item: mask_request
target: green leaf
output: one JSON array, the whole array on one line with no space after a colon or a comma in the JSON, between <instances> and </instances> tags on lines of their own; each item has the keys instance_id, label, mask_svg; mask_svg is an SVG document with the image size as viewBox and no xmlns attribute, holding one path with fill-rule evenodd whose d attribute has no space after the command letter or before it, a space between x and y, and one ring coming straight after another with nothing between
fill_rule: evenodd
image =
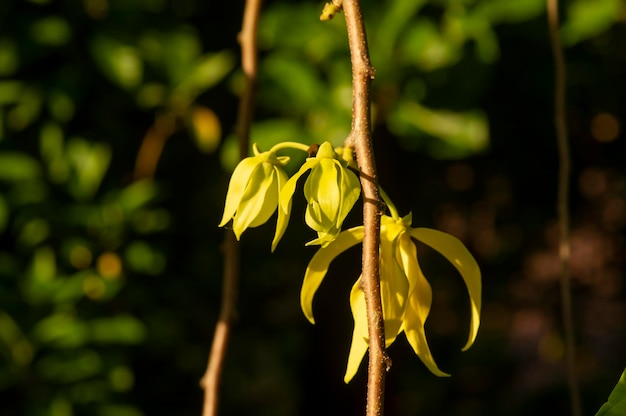
<instances>
[{"instance_id":1,"label":"green leaf","mask_svg":"<svg viewBox=\"0 0 626 416\"><path fill-rule=\"evenodd\" d=\"M626 368L621 376L621 377L611 394L609 395L608 400L599 410L595 416L621 416L626 414Z\"/></svg>"},{"instance_id":2,"label":"green leaf","mask_svg":"<svg viewBox=\"0 0 626 416\"><path fill-rule=\"evenodd\" d=\"M396 110L390 117L390 129L399 136L404 136L405 147L414 148L420 139L428 145L427 149L432 156L438 158L457 158L469 156L486 150L489 144L488 122L486 117L481 111L454 112L449 110L436 110L427 108L415 102L405 100L398 103Z\"/></svg>"},{"instance_id":3,"label":"green leaf","mask_svg":"<svg viewBox=\"0 0 626 416\"><path fill-rule=\"evenodd\" d=\"M40 344L58 347L59 348L72 348L82 346L88 341L89 331L89 325L82 321L76 319L73 315L66 313L57 313L39 321L33 330L32 338Z\"/></svg>"},{"instance_id":4,"label":"green leaf","mask_svg":"<svg viewBox=\"0 0 626 416\"><path fill-rule=\"evenodd\" d=\"M96 376L101 372L103 365L101 356L96 352L91 350L83 349L76 351L71 351L71 355L64 351L52 353L47 355L41 359L37 365L38 372L46 379L57 382L64 383L70 383Z\"/></svg>"},{"instance_id":5,"label":"green leaf","mask_svg":"<svg viewBox=\"0 0 626 416\"><path fill-rule=\"evenodd\" d=\"M439 30L433 23L426 19L421 19L408 29L406 36L402 38L399 47L399 53L407 62L415 64L424 71L430 71L449 66L458 61L461 57L462 52L460 48L443 37Z\"/></svg>"},{"instance_id":6,"label":"green leaf","mask_svg":"<svg viewBox=\"0 0 626 416\"><path fill-rule=\"evenodd\" d=\"M99 36L92 42L91 49L97 63L104 74L112 81L121 87L127 89L133 89L139 85L143 77L143 64L140 58L138 50L133 46L129 45L107 36Z\"/></svg>"},{"instance_id":7,"label":"green leaf","mask_svg":"<svg viewBox=\"0 0 626 416\"><path fill-rule=\"evenodd\" d=\"M261 98L267 103L286 112L303 111L320 104L324 98L322 93L325 88L320 82L319 76L314 71L311 65L300 57L275 53L263 60L260 67L260 88L259 93Z\"/></svg>"},{"instance_id":8,"label":"green leaf","mask_svg":"<svg viewBox=\"0 0 626 416\"><path fill-rule=\"evenodd\" d=\"M33 349L27 338L13 318L9 314L4 311L0 310L0 350L8 359L8 361L20 366L29 364L33 356Z\"/></svg>"},{"instance_id":9,"label":"green leaf","mask_svg":"<svg viewBox=\"0 0 626 416\"><path fill-rule=\"evenodd\" d=\"M507 23L517 23L529 20L541 14L545 9L545 0L518 0L514 1L506 0L490 0L477 3L477 12L481 14L480 19L486 19L494 23L506 22Z\"/></svg>"},{"instance_id":10,"label":"green leaf","mask_svg":"<svg viewBox=\"0 0 626 416\"><path fill-rule=\"evenodd\" d=\"M108 169L111 158L111 151L108 145L101 143L91 143L84 139L80 138L72 138L67 142L66 151L66 157L75 173L72 177L69 184L70 190L74 197L80 200L85 200L91 198L98 188L105 174Z\"/></svg>"},{"instance_id":11,"label":"green leaf","mask_svg":"<svg viewBox=\"0 0 626 416\"><path fill-rule=\"evenodd\" d=\"M568 9L567 18L562 29L562 35L564 42L569 46L596 36L607 30L620 19L620 10L623 6L623 0L579 0L570 4Z\"/></svg>"},{"instance_id":12,"label":"green leaf","mask_svg":"<svg viewBox=\"0 0 626 416\"><path fill-rule=\"evenodd\" d=\"M68 23L60 17L56 16L50 16L36 21L31 27L31 35L36 42L48 46L61 46L68 42L71 36L71 29Z\"/></svg>"},{"instance_id":13,"label":"green leaf","mask_svg":"<svg viewBox=\"0 0 626 416\"><path fill-rule=\"evenodd\" d=\"M186 99L192 100L199 94L205 91L219 82L231 71L235 63L234 57L230 51L223 51L218 53L208 54L202 56L193 63L189 73L180 83L176 89L176 93L184 95Z\"/></svg>"},{"instance_id":14,"label":"green leaf","mask_svg":"<svg viewBox=\"0 0 626 416\"><path fill-rule=\"evenodd\" d=\"M143 57L149 62L160 69L164 70L170 87L174 87L178 85L191 75L196 67L196 63L201 53L201 44L195 31L189 28L185 28L164 32L148 32L140 39L139 44Z\"/></svg>"},{"instance_id":15,"label":"green leaf","mask_svg":"<svg viewBox=\"0 0 626 416\"><path fill-rule=\"evenodd\" d=\"M136 318L129 315L121 315L110 318L105 318L95 319L89 322L89 326L91 335L91 340L98 343L125 344L136 344L142 342L146 335L146 329L143 323Z\"/></svg>"},{"instance_id":16,"label":"green leaf","mask_svg":"<svg viewBox=\"0 0 626 416\"><path fill-rule=\"evenodd\" d=\"M129 245L124 254L125 259L130 269L137 272L152 275L156 275L162 272L166 265L166 259L163 253L159 252L143 241L135 241Z\"/></svg>"},{"instance_id":17,"label":"green leaf","mask_svg":"<svg viewBox=\"0 0 626 416\"><path fill-rule=\"evenodd\" d=\"M12 75L19 67L19 59L18 50L16 44L13 40L9 39L0 39L0 76L4 77Z\"/></svg>"}]
</instances>

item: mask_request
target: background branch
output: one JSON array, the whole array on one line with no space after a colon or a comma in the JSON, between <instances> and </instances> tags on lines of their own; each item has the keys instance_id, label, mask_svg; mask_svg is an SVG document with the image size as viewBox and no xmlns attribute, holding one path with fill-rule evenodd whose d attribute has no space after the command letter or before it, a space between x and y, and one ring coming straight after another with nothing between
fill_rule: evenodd
<instances>
[{"instance_id":1,"label":"background branch","mask_svg":"<svg viewBox=\"0 0 626 416\"><path fill-rule=\"evenodd\" d=\"M213 416L217 414L219 398L219 389L222 370L228 343L236 313L236 303L240 270L239 265L240 252L238 243L233 232L226 232L224 243L224 264L222 302L219 318L216 326L213 341L206 372L202 379L201 384L205 391L203 410L203 416ZM242 65L245 76L244 88L240 99L236 126L239 143L240 160L248 156L250 128L252 122L254 109L254 96L257 74L257 62L256 29L262 0L246 0L242 28L238 38L241 46Z\"/></svg>"},{"instance_id":2,"label":"background branch","mask_svg":"<svg viewBox=\"0 0 626 416\"><path fill-rule=\"evenodd\" d=\"M559 254L561 266L560 287L561 293L562 316L564 328L566 370L572 410L572 415L578 416L582 414L575 362L575 345L569 265L570 261L570 224L568 204L569 197L571 162L565 111L565 101L566 71L563 50L560 40L559 27L558 0L547 0L547 8L548 22L555 68L554 113L554 118L559 157L558 185L557 196L557 211L559 226Z\"/></svg>"},{"instance_id":3,"label":"background branch","mask_svg":"<svg viewBox=\"0 0 626 416\"><path fill-rule=\"evenodd\" d=\"M370 63L366 34L362 14L358 0L343 0L343 7L349 40L352 66L353 90L352 128L346 144L355 148L356 156L360 171L363 196L363 217L365 233L363 243L362 272L362 289L365 295L368 319L369 351L367 404L366 416L378 416L383 414L384 390L385 375L389 361L385 351L384 328L380 290L379 269L380 219L380 205L377 176L371 136L370 105L370 84L375 72Z\"/></svg>"}]
</instances>

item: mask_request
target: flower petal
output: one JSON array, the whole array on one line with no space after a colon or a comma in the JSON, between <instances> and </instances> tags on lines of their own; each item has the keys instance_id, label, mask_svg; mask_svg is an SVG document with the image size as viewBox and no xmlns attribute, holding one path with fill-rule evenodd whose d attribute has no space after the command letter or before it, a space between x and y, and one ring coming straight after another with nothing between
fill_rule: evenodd
<instances>
[{"instance_id":1,"label":"flower petal","mask_svg":"<svg viewBox=\"0 0 626 416\"><path fill-rule=\"evenodd\" d=\"M233 223L233 230L238 240L245 229L258 226L266 222L276 209L277 205L278 194L275 183L277 179L272 165L268 163L262 163L258 168L254 170L251 176L246 189L240 201Z\"/></svg>"},{"instance_id":2,"label":"flower petal","mask_svg":"<svg viewBox=\"0 0 626 416\"><path fill-rule=\"evenodd\" d=\"M477 335L480 322L481 300L481 272L475 260L464 245L455 237L443 232L437 230L426 228L409 229L410 235L414 238L433 248L445 257L460 273L467 287L470 299L471 311L471 320L468 340L466 344L463 348L463 351L467 350L473 343Z\"/></svg>"},{"instance_id":3,"label":"flower petal","mask_svg":"<svg viewBox=\"0 0 626 416\"><path fill-rule=\"evenodd\" d=\"M349 383L358 370L365 354L368 349L368 330L366 306L364 293L360 288L361 276L353 286L350 295L350 303L354 321L354 327L346 371L344 378L344 382Z\"/></svg>"},{"instance_id":4,"label":"flower petal","mask_svg":"<svg viewBox=\"0 0 626 416\"><path fill-rule=\"evenodd\" d=\"M298 179L308 170L316 166L318 161L314 158L308 158L305 162L300 168L285 184L282 188L279 197L279 206L281 210L285 213L290 213L292 196L295 191Z\"/></svg>"},{"instance_id":5,"label":"flower petal","mask_svg":"<svg viewBox=\"0 0 626 416\"><path fill-rule=\"evenodd\" d=\"M357 176L349 169L341 169L341 187L342 197L341 206L336 226L339 230L345 218L349 213L354 205L359 199L361 191L360 182Z\"/></svg>"},{"instance_id":6,"label":"flower petal","mask_svg":"<svg viewBox=\"0 0 626 416\"><path fill-rule=\"evenodd\" d=\"M311 323L315 323L313 317L312 302L316 291L321 283L327 272L330 264L337 256L349 248L359 243L363 240L363 226L342 231L334 241L317 251L309 263L306 270L301 291L301 307L305 316Z\"/></svg>"},{"instance_id":7,"label":"flower petal","mask_svg":"<svg viewBox=\"0 0 626 416\"><path fill-rule=\"evenodd\" d=\"M240 201L246 189L248 182L253 171L261 162L259 158L255 157L249 157L242 160L241 161L234 170L229 183L223 216L221 221L218 227L223 227L228 221L232 219L236 212Z\"/></svg>"},{"instance_id":8,"label":"flower petal","mask_svg":"<svg viewBox=\"0 0 626 416\"><path fill-rule=\"evenodd\" d=\"M388 233L386 228L381 231L380 260L380 288L384 322L385 336L386 346L390 346L395 340L397 336L401 331L402 321L405 311L407 298L409 290L409 283L404 273L395 257L395 235Z\"/></svg>"},{"instance_id":9,"label":"flower petal","mask_svg":"<svg viewBox=\"0 0 626 416\"><path fill-rule=\"evenodd\" d=\"M418 264L415 245L407 234L403 234L398 240L397 260L401 263L410 283L410 291L403 322L403 327L408 341L414 351L430 371L437 376L449 376L449 374L442 372L436 364L429 348L426 337L424 327L425 323L430 311L432 300L432 291L428 282L425 278Z\"/></svg>"},{"instance_id":10,"label":"flower petal","mask_svg":"<svg viewBox=\"0 0 626 416\"><path fill-rule=\"evenodd\" d=\"M272 243L271 250L273 253L285 232L289 222L291 209L292 205L292 201L290 197L287 204L286 210L281 209L283 208L278 209L278 213L277 224L275 234ZM276 166L275 170L277 174L278 182L277 186L279 194L282 189L285 185L288 180L288 176L281 167Z\"/></svg>"},{"instance_id":11,"label":"flower petal","mask_svg":"<svg viewBox=\"0 0 626 416\"><path fill-rule=\"evenodd\" d=\"M305 219L308 226L314 230L319 232L328 230L335 226L341 203L341 192L338 181L338 169L336 165L336 161L332 159L318 159L318 165L312 169L310 176L307 179L304 188L304 193L308 202L307 213Z\"/></svg>"}]
</instances>

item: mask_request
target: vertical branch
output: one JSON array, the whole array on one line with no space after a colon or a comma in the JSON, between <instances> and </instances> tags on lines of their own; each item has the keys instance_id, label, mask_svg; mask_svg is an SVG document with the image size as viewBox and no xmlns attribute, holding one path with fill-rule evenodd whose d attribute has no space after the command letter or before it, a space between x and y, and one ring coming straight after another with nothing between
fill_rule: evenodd
<instances>
[{"instance_id":1,"label":"vertical branch","mask_svg":"<svg viewBox=\"0 0 626 416\"><path fill-rule=\"evenodd\" d=\"M559 254L561 265L561 276L560 280L562 315L564 329L566 370L572 411L572 415L577 416L582 414L575 362L575 344L569 269L570 251L570 223L568 207L571 163L565 112L565 100L566 72L564 55L559 35L558 0L547 0L547 10L549 30L555 67L554 118L559 157L558 185L557 196L557 211L559 226Z\"/></svg>"},{"instance_id":2,"label":"vertical branch","mask_svg":"<svg viewBox=\"0 0 626 416\"><path fill-rule=\"evenodd\" d=\"M362 266L362 286L365 296L368 320L369 350L367 405L366 416L382 416L383 410L385 374L389 361L385 349L384 328L380 288L379 265L380 223L380 205L377 176L371 136L370 103L370 84L375 72L370 62L364 23L358 0L342 0L349 40L352 66L353 89L352 128L346 144L354 147L359 167L364 203L363 211L364 231Z\"/></svg>"},{"instance_id":3,"label":"vertical branch","mask_svg":"<svg viewBox=\"0 0 626 416\"><path fill-rule=\"evenodd\" d=\"M223 247L225 261L223 275L223 282L222 301L220 313L214 334L213 342L206 371L200 383L205 391L203 410L203 416L216 416L218 408L220 380L227 348L236 312L236 302L238 290L240 255L239 244L232 232L227 232L225 236ZM248 156L250 128L252 122L254 106L254 92L256 83L257 71L256 30L261 4L261 0L246 0L242 28L238 38L241 48L242 65L245 76L245 83L239 104L236 129L239 142L240 160Z\"/></svg>"}]
</instances>

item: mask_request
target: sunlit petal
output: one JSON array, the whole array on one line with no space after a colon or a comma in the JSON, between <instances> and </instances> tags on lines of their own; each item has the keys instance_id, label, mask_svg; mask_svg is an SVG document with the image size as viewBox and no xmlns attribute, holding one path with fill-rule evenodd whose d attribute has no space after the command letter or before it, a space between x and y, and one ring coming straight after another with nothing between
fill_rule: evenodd
<instances>
[{"instance_id":1,"label":"sunlit petal","mask_svg":"<svg viewBox=\"0 0 626 416\"><path fill-rule=\"evenodd\" d=\"M254 168L258 166L260 162L258 158L254 157L249 157L244 159L238 164L233 173L230 180L226 197L224 212L219 227L222 227L232 219L236 211L248 183L250 177Z\"/></svg>"},{"instance_id":2,"label":"sunlit petal","mask_svg":"<svg viewBox=\"0 0 626 416\"><path fill-rule=\"evenodd\" d=\"M385 324L385 338L387 346L391 345L401 330L402 319L404 314L409 287L409 283L405 275L395 257L395 241L390 241L385 238L386 233L381 233L380 260L380 288L384 322Z\"/></svg>"},{"instance_id":3,"label":"sunlit petal","mask_svg":"<svg viewBox=\"0 0 626 416\"><path fill-rule=\"evenodd\" d=\"M361 190L360 186L360 182L357 176L349 169L341 169L341 187L343 194L339 216L338 215L337 227L340 228L344 220L360 197Z\"/></svg>"},{"instance_id":4,"label":"sunlit petal","mask_svg":"<svg viewBox=\"0 0 626 416\"><path fill-rule=\"evenodd\" d=\"M306 318L312 323L314 322L312 306L313 298L318 288L327 272L331 262L340 254L351 247L363 241L363 226L349 229L342 232L329 244L325 247L320 248L315 254L309 263L306 270L301 291L301 307Z\"/></svg>"},{"instance_id":5,"label":"sunlit petal","mask_svg":"<svg viewBox=\"0 0 626 416\"><path fill-rule=\"evenodd\" d=\"M470 299L471 313L471 318L469 335L468 340L463 350L468 349L473 343L477 335L480 322L481 300L481 272L475 260L464 245L455 237L443 232L437 230L426 228L416 228L409 231L411 236L431 247L443 255L447 260L451 262L461 275L467 287Z\"/></svg>"},{"instance_id":6,"label":"sunlit petal","mask_svg":"<svg viewBox=\"0 0 626 416\"><path fill-rule=\"evenodd\" d=\"M277 195L275 188L271 186L274 181L273 174L273 166L267 163L262 163L254 169L249 181L246 189L239 203L236 214L233 221L233 230L238 240L241 234L249 227L257 226L266 222L273 213L276 208ZM270 197L265 198L269 191Z\"/></svg>"},{"instance_id":7,"label":"sunlit petal","mask_svg":"<svg viewBox=\"0 0 626 416\"><path fill-rule=\"evenodd\" d=\"M350 295L350 303L354 320L354 327L348 361L346 371L344 378L344 383L349 383L358 370L365 354L368 349L368 331L366 307L364 294L359 286L362 278L359 278L352 288Z\"/></svg>"},{"instance_id":8,"label":"sunlit petal","mask_svg":"<svg viewBox=\"0 0 626 416\"><path fill-rule=\"evenodd\" d=\"M330 222L335 227L343 196L343 191L340 187L339 177L340 173L340 165L338 161L329 159L322 159L315 172L317 181L316 198L320 206L323 217L319 219L328 221L328 223L322 223L325 228L330 228Z\"/></svg>"},{"instance_id":9,"label":"sunlit petal","mask_svg":"<svg viewBox=\"0 0 626 416\"><path fill-rule=\"evenodd\" d=\"M289 179L282 188L279 197L279 206L281 210L285 213L290 212L292 197L295 191L298 179L308 170L315 166L317 163L316 159L310 158L302 165L296 174Z\"/></svg>"},{"instance_id":10,"label":"sunlit petal","mask_svg":"<svg viewBox=\"0 0 626 416\"><path fill-rule=\"evenodd\" d=\"M398 240L398 246L397 257L409 279L410 285L409 297L404 318L403 328L405 332L407 339L414 351L431 372L438 376L449 376L449 374L442 372L436 364L429 348L425 334L424 325L430 311L432 300L432 291L419 266L416 255L416 250L415 246L408 235L404 234Z\"/></svg>"},{"instance_id":11,"label":"sunlit petal","mask_svg":"<svg viewBox=\"0 0 626 416\"><path fill-rule=\"evenodd\" d=\"M272 252L276 249L277 245L281 239L285 232L289 222L290 215L292 204L291 198L289 200L285 210L281 209L278 209L278 213L277 224L275 235L272 242L271 250ZM288 180L288 175L283 171L285 170L276 168L278 180L277 188L279 193L285 185Z\"/></svg>"}]
</instances>

